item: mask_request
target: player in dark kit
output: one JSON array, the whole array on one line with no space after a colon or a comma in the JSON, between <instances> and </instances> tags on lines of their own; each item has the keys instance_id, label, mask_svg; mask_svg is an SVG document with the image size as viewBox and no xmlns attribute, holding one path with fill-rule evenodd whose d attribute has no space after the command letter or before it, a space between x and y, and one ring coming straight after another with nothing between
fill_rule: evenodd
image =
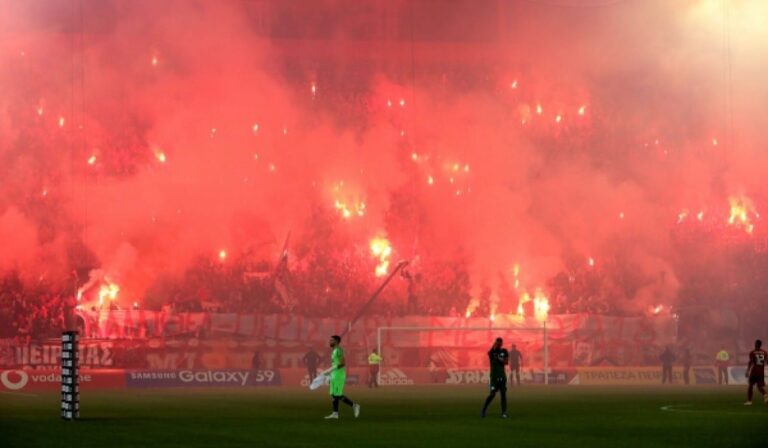
<instances>
[{"instance_id":1,"label":"player in dark kit","mask_svg":"<svg viewBox=\"0 0 768 448\"><path fill-rule=\"evenodd\" d=\"M756 384L763 397L764 402L768 404L768 395L766 395L765 386L765 365L768 358L768 353L761 348L762 344L761 340L755 340L755 349L749 353L749 362L746 373L749 382L748 391L748 400L744 405L752 405L753 389Z\"/></svg>"},{"instance_id":2,"label":"player in dark kit","mask_svg":"<svg viewBox=\"0 0 768 448\"><path fill-rule=\"evenodd\" d=\"M509 361L509 355L507 350L503 348L503 342L502 338L497 338L488 354L490 363L490 376L489 380L490 393L486 399L481 412L481 417L486 417L486 412L488 407L495 397L498 391L501 395L502 418L508 418L507 411L507 399L506 395L507 389L506 366Z\"/></svg>"}]
</instances>

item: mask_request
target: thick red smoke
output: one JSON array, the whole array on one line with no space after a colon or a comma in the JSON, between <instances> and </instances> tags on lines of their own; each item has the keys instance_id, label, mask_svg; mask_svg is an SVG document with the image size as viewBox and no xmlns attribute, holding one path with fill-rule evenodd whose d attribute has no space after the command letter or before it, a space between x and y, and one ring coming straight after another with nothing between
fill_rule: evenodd
<instances>
[{"instance_id":1,"label":"thick red smoke","mask_svg":"<svg viewBox=\"0 0 768 448\"><path fill-rule=\"evenodd\" d=\"M676 229L699 220L729 231L729 198L749 200L750 238L765 238L759 214L766 202L764 128L767 31L760 25L768 10L761 0L722 2L713 0L621 2L495 2L275 1L191 1L1 0L0 9L0 271L18 271L25 282L68 282L73 271L85 270L119 284L125 297L140 298L162 278L179 277L200 257L276 261L290 233L291 264L311 263L321 215L330 217L340 256L370 260L369 240L382 235L393 243L392 259L414 259L413 269L428 275L429 265L463 263L468 273L469 307L485 295L492 308L516 309L510 289L531 292L549 286L557 274L617 264L632 272L637 288L604 285L616 308L634 312L678 303L685 272L717 268L723 261L715 241L691 261L675 238Z\"/></svg>"}]
</instances>

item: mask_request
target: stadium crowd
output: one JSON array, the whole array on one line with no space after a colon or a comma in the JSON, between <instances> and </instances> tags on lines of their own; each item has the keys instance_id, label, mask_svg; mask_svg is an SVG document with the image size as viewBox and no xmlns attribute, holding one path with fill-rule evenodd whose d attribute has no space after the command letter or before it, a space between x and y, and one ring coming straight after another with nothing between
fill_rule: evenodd
<instances>
[{"instance_id":1,"label":"stadium crowd","mask_svg":"<svg viewBox=\"0 0 768 448\"><path fill-rule=\"evenodd\" d=\"M56 292L48 291L38 291L34 292L26 291L17 276L11 274L0 278L0 339L7 338L12 338L22 343L26 343L33 339L37 339L57 336L64 325L65 308L68 304L66 296Z\"/></svg>"},{"instance_id":2,"label":"stadium crowd","mask_svg":"<svg viewBox=\"0 0 768 448\"><path fill-rule=\"evenodd\" d=\"M365 257L328 256L320 247L304 252L298 250L297 260L272 262L256 261L247 255L235 256L223 263L218 260L201 258L180 279L160 278L140 297L119 296L111 306L120 309L137 305L145 309L168 312L281 313L317 317L349 318L356 313L383 279L371 275L372 266ZM587 265L560 272L548 280L545 292L550 299L550 314L586 313L629 317L660 313L674 313L678 317L681 340L693 341L713 335L722 342L734 337L734 328L758 332L762 330L760 321L754 318L760 292L753 290L759 279L758 271L740 271L744 281L728 283L717 277L703 279L699 287L680 287L677 306L655 310L622 308L617 297L634 297L637 289L650 280L628 271L619 263L604 261L602 266ZM458 261L454 263L430 264L422 262L406 269L397 275L368 312L372 314L394 317L410 315L439 316L463 316L472 298L467 265ZM33 288L25 285L16 273L10 272L0 278L0 338L18 338L22 340L55 336L63 326L68 307L75 307L71 285L40 284ZM473 317L490 316L493 297L500 299L497 313L516 313L519 297L509 288L500 288L497 295L485 287L473 312ZM755 270L766 264L763 256L755 260ZM738 297L725 304L721 297ZM313 255L314 249L327 256Z\"/></svg>"},{"instance_id":3,"label":"stadium crowd","mask_svg":"<svg viewBox=\"0 0 768 448\"><path fill-rule=\"evenodd\" d=\"M234 253L225 261L203 256L180 278L159 278L139 297L120 296L116 306L129 307L135 302L147 309L175 312L286 313L320 317L352 316L382 281L373 276L372 260L357 256L362 249L348 247L335 210L324 210L311 217L301 240L291 245L290 261L266 260L247 253ZM675 236L682 258L668 271L676 273L676 280L666 270L653 271L629 264L617 254L573 261L542 285L553 314L585 313L629 316L646 315L652 298L655 305L667 305L658 311L679 313L683 334L715 330L726 335L735 326L721 320L729 313L715 313L721 321L706 326L697 324L708 307L723 308L725 298L734 298L727 305L741 311L734 317L741 326L760 327L753 312L760 303L762 291L768 290L763 273L768 267L768 256L745 243L717 257L734 262L724 266L703 267L683 257L710 242L709 234L697 239L680 237L694 233L682 225ZM469 274L469 262L460 255L433 260L429 257L428 229L416 229L421 246L420 261L397 277L368 312L386 316L422 315L443 316L463 316L477 292L472 290ZM0 337L34 338L54 335L63 325L66 308L74 302L71 286L53 285L31 287L22 283L16 273L6 271L0 280ZM382 106L370 95L371 67L364 63L346 65L343 72L334 67L316 67L311 73L304 67L285 68L285 77L295 83L297 92L311 82L318 82L317 98L304 98L321 112L336 117L340 125L354 129L366 126L366 117ZM478 76L478 71L457 65L434 66L425 77L441 80L441 89L495 91L504 77L491 69L486 77ZM130 176L150 157L142 144L127 136L128 141L116 144L101 157L110 176ZM484 286L473 316L490 316L493 309L501 313L516 313L519 296L509 285L494 292ZM558 145L578 146L584 136L576 127L565 134L549 135L544 129L532 139L558 139ZM389 214L409 223L407 199L391 193ZM395 246L408 246L394 241L414 230L389 222L387 232ZM77 268L84 271L97 267L93 261ZM396 71L387 75L396 80L404 74Z\"/></svg>"}]
</instances>

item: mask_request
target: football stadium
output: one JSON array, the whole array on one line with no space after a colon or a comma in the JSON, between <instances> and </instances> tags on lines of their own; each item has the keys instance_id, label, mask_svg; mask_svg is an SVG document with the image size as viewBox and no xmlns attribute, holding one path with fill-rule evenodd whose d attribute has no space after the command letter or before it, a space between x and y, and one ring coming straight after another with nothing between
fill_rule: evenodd
<instances>
[{"instance_id":1,"label":"football stadium","mask_svg":"<svg viewBox=\"0 0 768 448\"><path fill-rule=\"evenodd\" d=\"M768 95L768 1L752 0L0 0L0 447L476 447L511 445L537 447L764 447L768 404L765 384L768 332L768 150L764 136Z\"/></svg>"}]
</instances>

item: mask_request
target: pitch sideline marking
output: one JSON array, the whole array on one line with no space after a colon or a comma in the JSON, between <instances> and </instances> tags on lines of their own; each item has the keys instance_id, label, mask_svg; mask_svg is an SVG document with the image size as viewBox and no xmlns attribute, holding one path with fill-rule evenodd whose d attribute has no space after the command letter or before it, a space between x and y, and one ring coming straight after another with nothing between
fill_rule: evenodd
<instances>
[{"instance_id":1,"label":"pitch sideline marking","mask_svg":"<svg viewBox=\"0 0 768 448\"><path fill-rule=\"evenodd\" d=\"M18 392L0 391L0 394L10 395L15 396L34 397L38 397L38 395L36 394Z\"/></svg>"},{"instance_id":2,"label":"pitch sideline marking","mask_svg":"<svg viewBox=\"0 0 768 448\"><path fill-rule=\"evenodd\" d=\"M688 404L683 404L679 405L666 405L661 407L660 410L670 412L697 412L694 410L689 410L679 409L677 408L687 407L691 407L694 405Z\"/></svg>"},{"instance_id":3,"label":"pitch sideline marking","mask_svg":"<svg viewBox=\"0 0 768 448\"><path fill-rule=\"evenodd\" d=\"M708 411L710 410L692 409L679 409L682 408L691 408L695 405L689 404L681 404L677 405L667 405L660 407L660 411L671 412L706 413L716 412L719 414L724 414L741 415L739 416L748 415L761 415L759 414L751 414L740 412L727 412L729 411L721 412L716 410Z\"/></svg>"}]
</instances>

